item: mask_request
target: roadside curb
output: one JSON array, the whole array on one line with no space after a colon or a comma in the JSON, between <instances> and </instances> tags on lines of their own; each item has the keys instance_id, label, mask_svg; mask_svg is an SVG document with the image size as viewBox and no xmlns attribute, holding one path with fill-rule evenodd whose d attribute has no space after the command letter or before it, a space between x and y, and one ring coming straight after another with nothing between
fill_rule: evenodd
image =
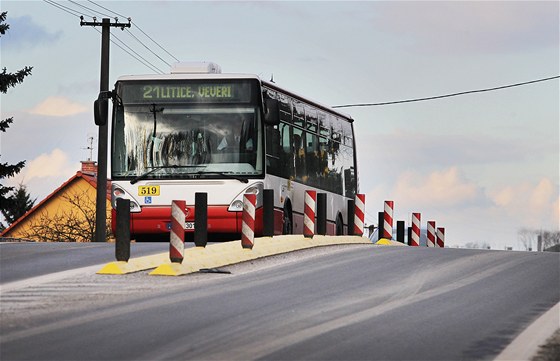
<instances>
[{"instance_id":1,"label":"roadside curb","mask_svg":"<svg viewBox=\"0 0 560 361\"><path fill-rule=\"evenodd\" d=\"M559 320L560 310L560 302L559 302L542 315L530 325L513 340L494 360L496 361L507 360L530 360L537 354L540 345L544 344L547 340L560 326Z\"/></svg>"},{"instance_id":2,"label":"roadside curb","mask_svg":"<svg viewBox=\"0 0 560 361\"><path fill-rule=\"evenodd\" d=\"M406 244L393 240L388 239L384 238L382 238L376 242L375 245L390 246L406 246Z\"/></svg>"},{"instance_id":3,"label":"roadside curb","mask_svg":"<svg viewBox=\"0 0 560 361\"><path fill-rule=\"evenodd\" d=\"M96 274L104 274L119 275L154 269L149 275L172 276L177 276L197 272L203 269L210 269L243 262L269 256L321 246L352 244L373 244L368 238L357 236L322 236L316 235L312 238L307 238L302 235L284 235L286 236L265 237L255 238L252 250L242 248L240 240L215 244L205 247L194 247L185 249L183 263L171 263L168 253L164 253L132 259L127 262L110 262L100 269Z\"/></svg>"}]
</instances>

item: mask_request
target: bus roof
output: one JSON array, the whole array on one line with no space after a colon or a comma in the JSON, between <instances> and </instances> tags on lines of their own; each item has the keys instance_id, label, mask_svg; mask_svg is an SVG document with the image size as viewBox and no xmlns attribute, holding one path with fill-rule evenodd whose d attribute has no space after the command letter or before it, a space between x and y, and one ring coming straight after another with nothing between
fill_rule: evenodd
<instances>
[{"instance_id":1,"label":"bus roof","mask_svg":"<svg viewBox=\"0 0 560 361\"><path fill-rule=\"evenodd\" d=\"M346 119L350 122L354 121L350 115L341 112L335 109L330 106L324 104L307 97L298 94L279 86L275 83L262 80L261 79L261 83L273 89L280 91L296 98L302 101L310 103L318 107L342 117Z\"/></svg>"},{"instance_id":2,"label":"bus roof","mask_svg":"<svg viewBox=\"0 0 560 361\"><path fill-rule=\"evenodd\" d=\"M124 81L135 81L158 80L182 80L227 79L254 79L266 86L294 97L302 101L310 103L322 109L338 115L346 119L350 122L353 122L353 118L349 115L332 108L332 107L298 94L279 86L275 83L263 80L258 76L254 74L232 73L173 73L171 74L160 74L138 75L128 75L122 76L117 79L117 82Z\"/></svg>"}]
</instances>

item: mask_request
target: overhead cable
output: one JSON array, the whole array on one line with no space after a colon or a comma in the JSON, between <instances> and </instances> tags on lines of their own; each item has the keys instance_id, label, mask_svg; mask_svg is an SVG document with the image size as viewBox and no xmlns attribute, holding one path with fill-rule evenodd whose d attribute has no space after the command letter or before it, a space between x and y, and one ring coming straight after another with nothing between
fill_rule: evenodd
<instances>
[{"instance_id":1,"label":"overhead cable","mask_svg":"<svg viewBox=\"0 0 560 361\"><path fill-rule=\"evenodd\" d=\"M113 44L132 57L150 69L156 73L162 73L160 69L154 68L148 63L146 63L132 53L116 42L111 38L110 40ZM99 29L95 28L92 28L100 34L102 34L102 33ZM116 39L120 41L121 40L115 37Z\"/></svg>"},{"instance_id":2,"label":"overhead cable","mask_svg":"<svg viewBox=\"0 0 560 361\"><path fill-rule=\"evenodd\" d=\"M145 36L162 50L170 56L177 61L180 61L161 45L140 28L140 26L131 20L131 23ZM131 36L149 51L157 57L167 65L170 66L168 62L163 59L146 45L128 29L127 30ZM121 17L126 18L125 16L114 11L95 2L91 0L88 0L88 2L95 5L104 10Z\"/></svg>"},{"instance_id":3,"label":"overhead cable","mask_svg":"<svg viewBox=\"0 0 560 361\"><path fill-rule=\"evenodd\" d=\"M170 56L178 62L179 60L162 46L157 42L153 39L145 32L134 22L132 20L132 24L135 25L137 29L141 32L147 37L156 45Z\"/></svg>"},{"instance_id":4,"label":"overhead cable","mask_svg":"<svg viewBox=\"0 0 560 361\"><path fill-rule=\"evenodd\" d=\"M156 66L151 63L150 62L135 51L123 41L116 36L116 34L112 34L112 37L116 38L122 45L128 49L137 56L143 60L142 62L145 66L147 63L152 70L157 69L156 73L157 72L161 74L166 73L160 69Z\"/></svg>"},{"instance_id":5,"label":"overhead cable","mask_svg":"<svg viewBox=\"0 0 560 361\"><path fill-rule=\"evenodd\" d=\"M107 17L111 17L107 15L95 10L88 7L77 2L71 0L67 0L71 3L82 8L92 12L94 13L94 17L96 13L97 14Z\"/></svg>"},{"instance_id":6,"label":"overhead cable","mask_svg":"<svg viewBox=\"0 0 560 361\"><path fill-rule=\"evenodd\" d=\"M105 7L90 0L88 0L88 2L97 6L115 15L126 19L127 17L118 13L115 12Z\"/></svg>"},{"instance_id":7,"label":"overhead cable","mask_svg":"<svg viewBox=\"0 0 560 361\"><path fill-rule=\"evenodd\" d=\"M159 59L163 62L170 67L171 65L157 54L157 53L154 52L149 48L139 39L131 32L127 29L127 31L129 34L131 36L137 41L145 48L153 54Z\"/></svg>"},{"instance_id":8,"label":"overhead cable","mask_svg":"<svg viewBox=\"0 0 560 361\"><path fill-rule=\"evenodd\" d=\"M81 15L83 15L82 13L77 11L73 9L55 2L50 0L42 0L46 3L68 13L73 16L80 18Z\"/></svg>"},{"instance_id":9,"label":"overhead cable","mask_svg":"<svg viewBox=\"0 0 560 361\"><path fill-rule=\"evenodd\" d=\"M385 102L375 103L362 103L354 104L338 105L331 107L334 108L362 107L375 106L388 105L406 103L424 101L444 98L457 96L476 93L486 92L504 89L508 88L521 86L534 83L547 81L556 79L560 78L560 76L554 76L515 84L476 90L465 91L443 95L420 98L404 100L396 101Z\"/></svg>"},{"instance_id":10,"label":"overhead cable","mask_svg":"<svg viewBox=\"0 0 560 361\"><path fill-rule=\"evenodd\" d=\"M156 73L163 74L164 72L135 51L123 41L114 34L111 36L121 43L120 44L111 39L111 42L132 57ZM84 13L75 9L50 0L42 0L46 3L68 13L73 16L80 18L85 14ZM112 17L104 13L83 5L71 0L69 0L70 3L85 9L89 12L92 12L94 15L85 15L95 20L95 13L105 17ZM139 42L153 54L157 56L158 58L169 66L170 65L140 41L140 40L133 36ZM103 9L113 13L126 19L126 17L113 12L102 6L90 1L92 3ZM102 33L98 29L94 28L97 32ZM156 42L150 38L154 43Z\"/></svg>"}]
</instances>

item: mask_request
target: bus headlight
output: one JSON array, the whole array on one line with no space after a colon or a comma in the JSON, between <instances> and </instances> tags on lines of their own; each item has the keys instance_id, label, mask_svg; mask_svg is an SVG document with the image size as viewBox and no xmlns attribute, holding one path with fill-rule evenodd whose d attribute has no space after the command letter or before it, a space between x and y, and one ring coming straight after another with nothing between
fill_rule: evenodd
<instances>
[{"instance_id":1,"label":"bus headlight","mask_svg":"<svg viewBox=\"0 0 560 361\"><path fill-rule=\"evenodd\" d=\"M258 183L258 184L248 187L245 191L245 194L254 194L258 195L260 192L260 188L262 188L262 184Z\"/></svg>"},{"instance_id":2,"label":"bus headlight","mask_svg":"<svg viewBox=\"0 0 560 361\"><path fill-rule=\"evenodd\" d=\"M115 209L117 208L116 203L117 203L117 199L121 198L130 200L130 212L135 213L141 212L141 208L139 204L124 190L118 186L117 186L113 184L112 186L111 199L111 204L114 210Z\"/></svg>"},{"instance_id":3,"label":"bus headlight","mask_svg":"<svg viewBox=\"0 0 560 361\"><path fill-rule=\"evenodd\" d=\"M239 212L243 210L243 202L240 200L234 200L230 205L228 209L228 211L237 212Z\"/></svg>"},{"instance_id":4,"label":"bus headlight","mask_svg":"<svg viewBox=\"0 0 560 361\"><path fill-rule=\"evenodd\" d=\"M245 190L238 194L235 198L230 204L227 211L238 212L243 211L243 195L248 193L257 195L256 207L262 207L262 195L264 187L263 182L258 182L248 186Z\"/></svg>"}]
</instances>

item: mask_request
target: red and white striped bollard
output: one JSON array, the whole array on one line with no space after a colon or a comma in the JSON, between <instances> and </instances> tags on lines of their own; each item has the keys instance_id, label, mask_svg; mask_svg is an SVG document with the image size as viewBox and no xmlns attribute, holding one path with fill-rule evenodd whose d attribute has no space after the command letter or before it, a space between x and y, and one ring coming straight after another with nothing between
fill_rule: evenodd
<instances>
[{"instance_id":1,"label":"red and white striped bollard","mask_svg":"<svg viewBox=\"0 0 560 361\"><path fill-rule=\"evenodd\" d=\"M185 229L186 207L186 202L179 200L173 200L171 207L171 219L170 242L170 260L174 263L182 263L184 256L184 245Z\"/></svg>"},{"instance_id":2,"label":"red and white striped bollard","mask_svg":"<svg viewBox=\"0 0 560 361\"><path fill-rule=\"evenodd\" d=\"M354 223L354 235L363 236L364 231L365 211L365 194L356 194L355 200Z\"/></svg>"},{"instance_id":3,"label":"red and white striped bollard","mask_svg":"<svg viewBox=\"0 0 560 361\"><path fill-rule=\"evenodd\" d=\"M412 246L416 246L416 247L420 245L420 232L421 218L421 214L419 213L412 213L412 225L411 238L409 241L409 245Z\"/></svg>"},{"instance_id":4,"label":"red and white striped bollard","mask_svg":"<svg viewBox=\"0 0 560 361\"><path fill-rule=\"evenodd\" d=\"M248 249L252 249L254 241L255 218L256 208L256 194L244 194L243 199L242 226L242 232L241 243L243 248Z\"/></svg>"},{"instance_id":5,"label":"red and white striped bollard","mask_svg":"<svg viewBox=\"0 0 560 361\"><path fill-rule=\"evenodd\" d=\"M303 233L305 237L311 238L314 236L315 220L316 198L316 191L306 190L304 198L304 226Z\"/></svg>"},{"instance_id":6,"label":"red and white striped bollard","mask_svg":"<svg viewBox=\"0 0 560 361\"><path fill-rule=\"evenodd\" d=\"M435 231L436 233L436 222L434 221L428 221L427 224L427 247L435 247L436 236Z\"/></svg>"},{"instance_id":7,"label":"red and white striped bollard","mask_svg":"<svg viewBox=\"0 0 560 361\"><path fill-rule=\"evenodd\" d=\"M437 229L436 238L437 246L441 248L444 248L445 232L445 228L443 227L438 227Z\"/></svg>"},{"instance_id":8,"label":"red and white striped bollard","mask_svg":"<svg viewBox=\"0 0 560 361\"><path fill-rule=\"evenodd\" d=\"M393 216L393 212L394 202L392 201L385 201L384 204L384 215L383 234L383 238L390 239L388 240L392 239Z\"/></svg>"}]
</instances>

